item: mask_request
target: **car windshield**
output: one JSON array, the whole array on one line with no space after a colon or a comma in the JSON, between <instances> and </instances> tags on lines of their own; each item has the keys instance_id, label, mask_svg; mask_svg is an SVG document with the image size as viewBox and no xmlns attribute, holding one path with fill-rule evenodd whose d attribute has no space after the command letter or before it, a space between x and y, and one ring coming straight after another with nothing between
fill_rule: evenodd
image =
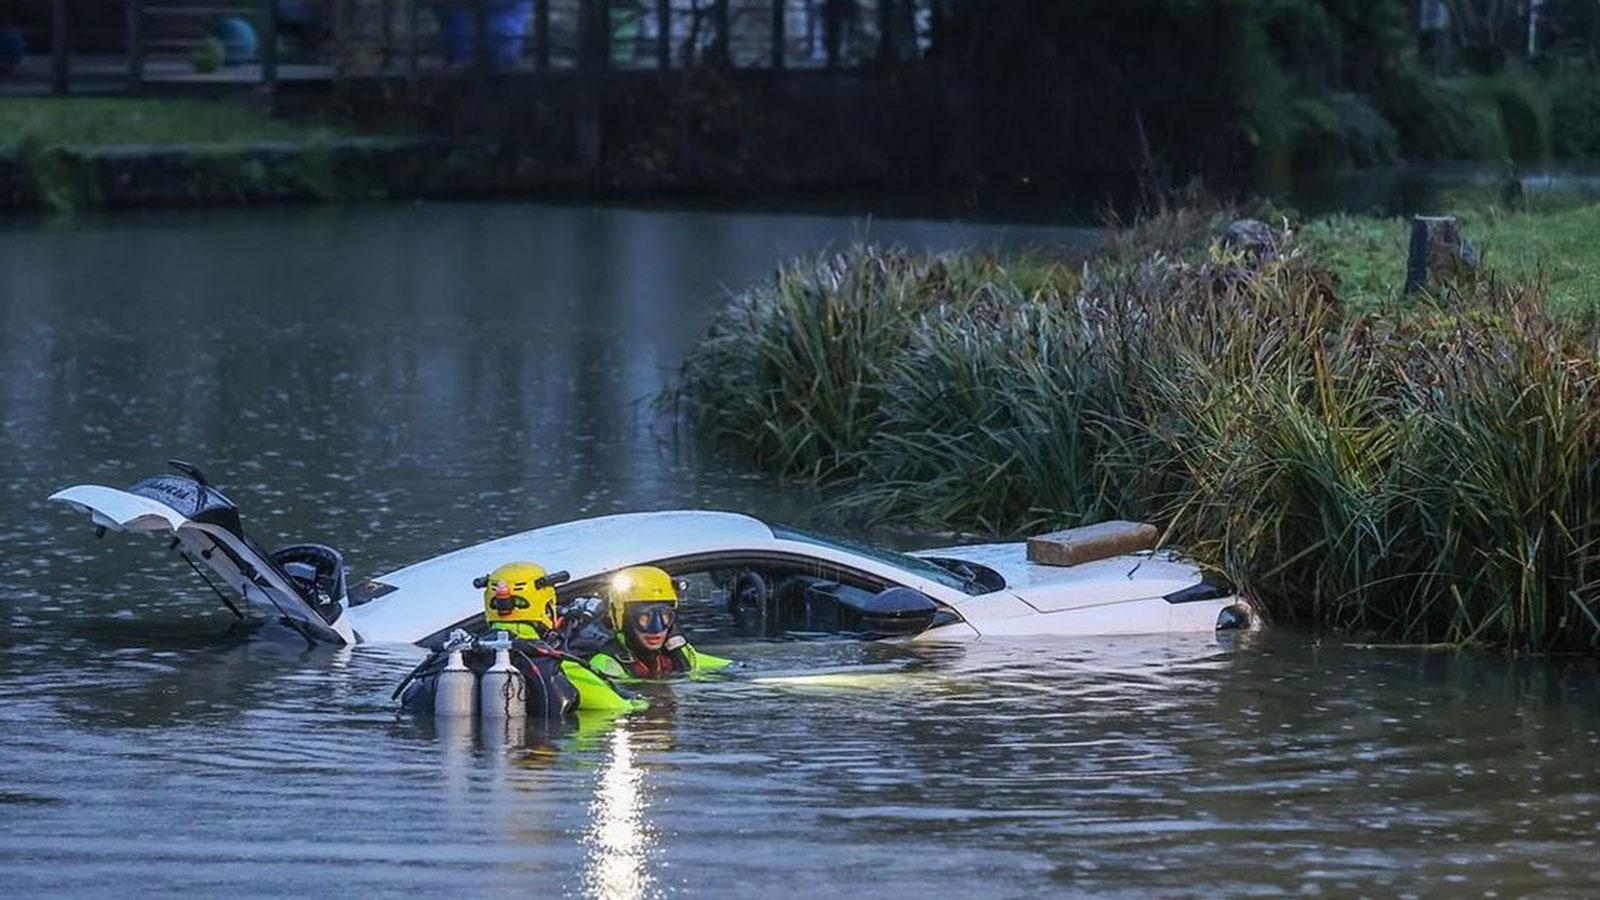
<instances>
[{"instance_id":1,"label":"car windshield","mask_svg":"<svg viewBox=\"0 0 1600 900\"><path fill-rule=\"evenodd\" d=\"M896 551L877 547L846 539L824 535L789 526L767 523L775 538L839 549L883 562L960 591L971 594L983 593L985 589L928 560Z\"/></svg>"}]
</instances>

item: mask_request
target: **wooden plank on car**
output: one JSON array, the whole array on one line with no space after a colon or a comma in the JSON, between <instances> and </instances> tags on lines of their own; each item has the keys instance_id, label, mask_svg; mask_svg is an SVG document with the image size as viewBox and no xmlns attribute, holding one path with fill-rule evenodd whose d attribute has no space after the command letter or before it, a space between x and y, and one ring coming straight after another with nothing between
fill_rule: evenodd
<instances>
[{"instance_id":1,"label":"wooden plank on car","mask_svg":"<svg viewBox=\"0 0 1600 900\"><path fill-rule=\"evenodd\" d=\"M1047 565L1068 566L1154 548L1159 537L1159 530L1152 524L1118 520L1113 520L1028 538L1026 544L1026 554L1029 561Z\"/></svg>"}]
</instances>

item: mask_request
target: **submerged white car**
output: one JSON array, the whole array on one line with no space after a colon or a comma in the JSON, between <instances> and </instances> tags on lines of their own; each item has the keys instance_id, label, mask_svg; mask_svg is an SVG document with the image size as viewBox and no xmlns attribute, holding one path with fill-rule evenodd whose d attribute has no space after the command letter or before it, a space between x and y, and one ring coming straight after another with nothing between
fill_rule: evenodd
<instances>
[{"instance_id":1,"label":"submerged white car","mask_svg":"<svg viewBox=\"0 0 1600 900\"><path fill-rule=\"evenodd\" d=\"M368 581L348 584L340 553L321 544L294 544L269 553L244 533L237 508L191 465L174 461L178 474L148 478L125 490L95 485L68 487L49 498L89 514L97 528L146 533L165 539L193 565L207 565L243 602L222 598L241 617L280 619L312 641L436 644L455 628L482 629L482 592L472 582L506 562L527 561L571 576L557 591L560 602L600 594L608 574L632 565L657 565L678 580L688 616L705 605L746 633L758 636L834 633L868 637L969 640L991 635L1100 635L1206 631L1253 626L1253 609L1229 586L1206 581L1198 567L1165 551L1141 551L1062 566L1030 562L1023 542L953 547L909 554L867 546L726 512L676 511L611 515L546 526L440 555Z\"/></svg>"}]
</instances>

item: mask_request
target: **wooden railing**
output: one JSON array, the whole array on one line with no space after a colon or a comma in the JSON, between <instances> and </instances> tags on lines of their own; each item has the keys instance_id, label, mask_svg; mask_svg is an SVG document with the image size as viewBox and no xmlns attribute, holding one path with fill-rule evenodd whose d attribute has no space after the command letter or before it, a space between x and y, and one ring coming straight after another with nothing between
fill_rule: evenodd
<instances>
[{"instance_id":1,"label":"wooden railing","mask_svg":"<svg viewBox=\"0 0 1600 900\"><path fill-rule=\"evenodd\" d=\"M153 81L258 83L271 93L282 79L330 81L350 77L422 77L562 69L668 69L704 65L781 70L887 67L918 58L928 47L950 0L70 0L0 0L0 25L24 21L30 62L20 74L0 75L0 90L47 72L49 91L135 91ZM258 38L253 62L198 75L188 55L226 17L244 18Z\"/></svg>"}]
</instances>

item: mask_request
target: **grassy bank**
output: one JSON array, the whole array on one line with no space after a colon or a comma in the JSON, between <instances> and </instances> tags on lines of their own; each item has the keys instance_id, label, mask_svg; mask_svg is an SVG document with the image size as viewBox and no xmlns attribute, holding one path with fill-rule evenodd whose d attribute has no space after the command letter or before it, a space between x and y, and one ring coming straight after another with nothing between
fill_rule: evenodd
<instances>
[{"instance_id":1,"label":"grassy bank","mask_svg":"<svg viewBox=\"0 0 1600 900\"><path fill-rule=\"evenodd\" d=\"M1500 220L1490 271L1401 303L1378 272L1392 266L1398 283L1405 245L1402 225L1345 219L1293 229L1266 261L1225 250L1215 241L1222 221L1190 212L1120 235L1087 265L963 255L931 257L867 247L790 265L732 299L686 362L678 398L705 433L740 447L763 469L830 482L846 508L865 518L1010 535L1117 516L1156 520L1172 542L1239 579L1277 619L1357 630L1403 641L1483 643L1521 650L1592 649L1600 638L1595 545L1600 523L1600 376L1590 318L1552 309L1551 279L1532 278L1552 253L1574 267L1564 308L1591 302L1567 238L1516 239L1546 231L1537 221ZM1573 235L1600 210L1573 211L1551 233Z\"/></svg>"},{"instance_id":2,"label":"grassy bank","mask_svg":"<svg viewBox=\"0 0 1600 900\"><path fill-rule=\"evenodd\" d=\"M0 212L53 212L150 207L344 201L451 194L473 195L500 183L485 143L400 136L358 135L346 130L274 120L229 103L127 98L12 98L0 103Z\"/></svg>"},{"instance_id":3,"label":"grassy bank","mask_svg":"<svg viewBox=\"0 0 1600 900\"><path fill-rule=\"evenodd\" d=\"M337 135L326 128L309 128L269 118L233 104L171 99L103 98L0 98L0 150L27 146L78 146L230 144L269 142L304 142Z\"/></svg>"}]
</instances>

